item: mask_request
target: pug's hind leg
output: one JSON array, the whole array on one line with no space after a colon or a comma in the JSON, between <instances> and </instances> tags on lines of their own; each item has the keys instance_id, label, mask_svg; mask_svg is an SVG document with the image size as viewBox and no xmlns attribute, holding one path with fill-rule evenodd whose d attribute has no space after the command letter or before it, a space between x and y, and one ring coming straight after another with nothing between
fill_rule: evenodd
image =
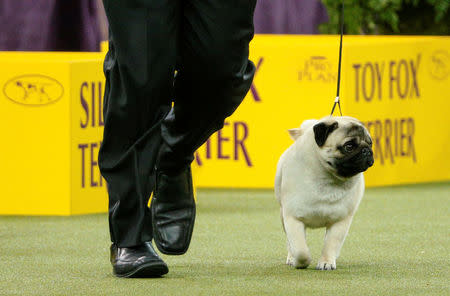
<instances>
[{"instance_id":1,"label":"pug's hind leg","mask_svg":"<svg viewBox=\"0 0 450 296\"><path fill-rule=\"evenodd\" d=\"M332 270L336 269L336 259L338 258L340 251L350 227L352 220L353 216L348 216L348 217L340 221L333 224L327 228L324 241L324 246L322 252L321 258L320 258L316 269L321 270Z\"/></svg>"},{"instance_id":2,"label":"pug's hind leg","mask_svg":"<svg viewBox=\"0 0 450 296\"><path fill-rule=\"evenodd\" d=\"M289 215L284 215L284 226L287 238L288 246L288 255L287 259L286 264L290 265L296 268L306 268L310 264L311 260L310 252L308 247L306 243L306 229L304 223Z\"/></svg>"}]
</instances>

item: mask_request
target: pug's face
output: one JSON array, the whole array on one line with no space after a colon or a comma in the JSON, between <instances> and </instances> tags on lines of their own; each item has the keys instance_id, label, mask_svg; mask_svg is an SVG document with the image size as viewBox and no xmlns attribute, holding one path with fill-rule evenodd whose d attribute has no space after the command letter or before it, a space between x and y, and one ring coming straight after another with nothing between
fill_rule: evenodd
<instances>
[{"instance_id":1,"label":"pug's face","mask_svg":"<svg viewBox=\"0 0 450 296\"><path fill-rule=\"evenodd\" d=\"M329 117L319 121L313 128L315 140L316 142L320 160L323 166L335 175L339 177L348 178L365 171L373 165L374 161L372 147L372 140L367 130L361 122L354 118L350 117Z\"/></svg>"}]
</instances>

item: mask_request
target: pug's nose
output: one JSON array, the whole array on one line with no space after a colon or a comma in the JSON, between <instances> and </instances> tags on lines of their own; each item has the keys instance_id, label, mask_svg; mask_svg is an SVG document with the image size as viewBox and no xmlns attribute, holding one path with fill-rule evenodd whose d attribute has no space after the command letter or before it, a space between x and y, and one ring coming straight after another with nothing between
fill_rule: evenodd
<instances>
[{"instance_id":1,"label":"pug's nose","mask_svg":"<svg viewBox=\"0 0 450 296\"><path fill-rule=\"evenodd\" d=\"M368 156L372 155L372 151L368 148L366 147L362 149L362 153L364 156Z\"/></svg>"}]
</instances>

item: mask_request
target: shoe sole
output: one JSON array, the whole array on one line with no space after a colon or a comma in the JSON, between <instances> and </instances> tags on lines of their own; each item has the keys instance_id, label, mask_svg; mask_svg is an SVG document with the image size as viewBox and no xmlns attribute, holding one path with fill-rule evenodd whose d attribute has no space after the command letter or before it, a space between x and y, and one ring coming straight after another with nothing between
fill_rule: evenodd
<instances>
[{"instance_id":1,"label":"shoe sole","mask_svg":"<svg viewBox=\"0 0 450 296\"><path fill-rule=\"evenodd\" d=\"M115 272L113 272L114 275L121 278L149 278L160 277L163 275L168 273L168 269L167 265L159 263L151 262L140 266L134 270L124 274L119 274Z\"/></svg>"},{"instance_id":2,"label":"shoe sole","mask_svg":"<svg viewBox=\"0 0 450 296\"><path fill-rule=\"evenodd\" d=\"M165 248L161 245L159 243L160 238L156 229L153 230L154 234L154 241L156 246L161 253L168 255L182 255L186 253L189 247L193 232L194 225L195 221L196 211L196 206L194 206L193 210L193 214L190 222L189 235L186 246L183 249L179 250L167 249Z\"/></svg>"}]
</instances>

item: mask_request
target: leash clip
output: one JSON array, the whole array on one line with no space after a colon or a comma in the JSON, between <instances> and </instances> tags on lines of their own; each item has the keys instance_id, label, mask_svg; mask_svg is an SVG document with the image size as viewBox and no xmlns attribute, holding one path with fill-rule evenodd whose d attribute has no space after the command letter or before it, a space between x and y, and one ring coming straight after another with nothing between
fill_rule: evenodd
<instances>
[{"instance_id":1,"label":"leash clip","mask_svg":"<svg viewBox=\"0 0 450 296\"><path fill-rule=\"evenodd\" d=\"M341 117L342 115L342 113L340 103L340 98L341 97L337 96L334 101L333 107L330 115L331 116L333 115L336 105L338 105L340 114Z\"/></svg>"}]
</instances>

